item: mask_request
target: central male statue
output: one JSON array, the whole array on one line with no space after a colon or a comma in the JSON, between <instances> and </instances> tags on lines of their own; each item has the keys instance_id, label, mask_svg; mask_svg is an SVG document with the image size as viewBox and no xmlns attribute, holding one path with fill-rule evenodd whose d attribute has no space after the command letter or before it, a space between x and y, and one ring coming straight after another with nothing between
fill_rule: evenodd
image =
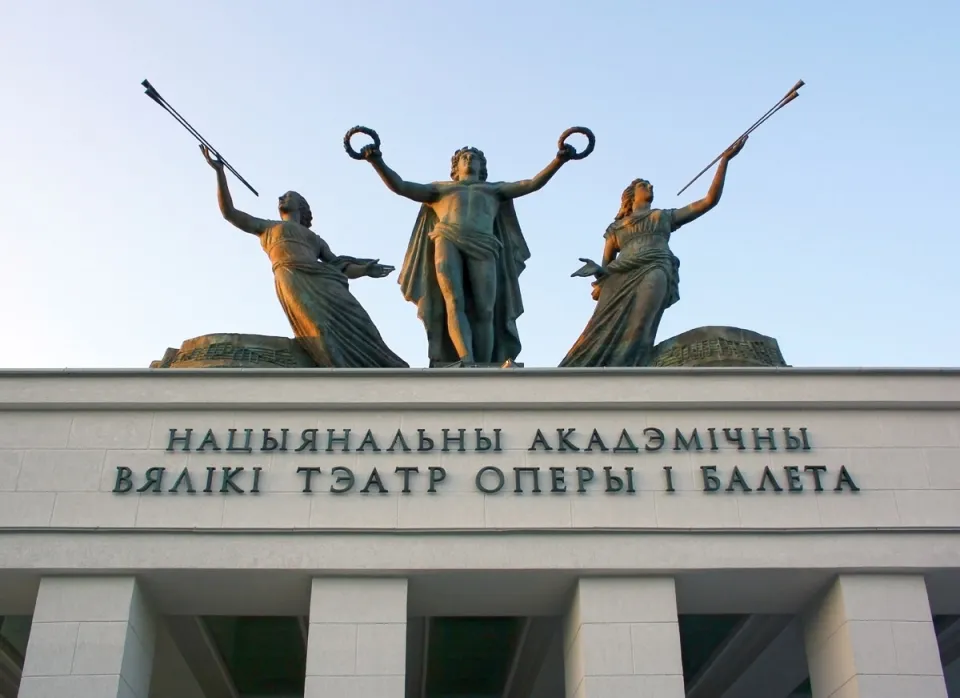
<instances>
[{"instance_id":1,"label":"central male statue","mask_svg":"<svg viewBox=\"0 0 960 698\"><path fill-rule=\"evenodd\" d=\"M385 164L377 146L366 145L359 154L372 165L390 191L423 204L413 230L399 278L404 298L418 305L418 315L427 331L430 366L502 364L514 361L522 349L516 323L523 310L518 280L530 255L513 206L513 199L538 191L554 176L563 164L578 154L572 146L564 144L552 162L532 179L514 182L487 182L487 162L481 150L467 146L456 151L451 160L450 180L424 184L405 181Z\"/></svg>"}]
</instances>

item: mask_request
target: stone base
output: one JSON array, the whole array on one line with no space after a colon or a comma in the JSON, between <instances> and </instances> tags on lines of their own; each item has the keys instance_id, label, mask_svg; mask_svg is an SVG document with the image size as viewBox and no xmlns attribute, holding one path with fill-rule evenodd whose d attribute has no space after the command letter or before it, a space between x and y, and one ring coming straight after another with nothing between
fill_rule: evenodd
<instances>
[{"instance_id":1,"label":"stone base","mask_svg":"<svg viewBox=\"0 0 960 698\"><path fill-rule=\"evenodd\" d=\"M659 343L654 349L651 367L787 367L776 339L744 329L718 326L709 326L691 330ZM179 349L169 348L161 360L152 362L149 368L316 368L316 364L302 349L296 339L246 334L217 333L186 340ZM459 362L437 368L522 368L524 363L509 361L503 364L475 364L467 366Z\"/></svg>"},{"instance_id":2,"label":"stone base","mask_svg":"<svg viewBox=\"0 0 960 698\"><path fill-rule=\"evenodd\" d=\"M458 361L450 364L431 364L431 368L522 368L525 364L509 359L503 363L466 363L462 361Z\"/></svg>"},{"instance_id":3,"label":"stone base","mask_svg":"<svg viewBox=\"0 0 960 698\"><path fill-rule=\"evenodd\" d=\"M288 338L245 334L217 333L186 340L179 349L169 348L161 360L152 362L149 368L316 368L316 364L302 349L296 340Z\"/></svg>"},{"instance_id":4,"label":"stone base","mask_svg":"<svg viewBox=\"0 0 960 698\"><path fill-rule=\"evenodd\" d=\"M788 367L775 339L744 329L720 326L708 326L694 329L663 341L655 346L650 366L655 367Z\"/></svg>"}]
</instances>

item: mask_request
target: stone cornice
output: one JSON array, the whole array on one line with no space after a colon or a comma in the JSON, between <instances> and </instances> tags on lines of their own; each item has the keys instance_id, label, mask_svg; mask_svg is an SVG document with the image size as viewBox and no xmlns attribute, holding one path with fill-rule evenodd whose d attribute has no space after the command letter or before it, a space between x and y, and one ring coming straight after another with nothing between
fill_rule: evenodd
<instances>
[{"instance_id":1,"label":"stone cornice","mask_svg":"<svg viewBox=\"0 0 960 698\"><path fill-rule=\"evenodd\" d=\"M0 410L263 410L267 409L352 410L384 410L405 408L454 410L679 409L960 409L960 369L838 369L822 368L524 369L422 369L378 370L280 369L112 370L90 369L0 371Z\"/></svg>"}]
</instances>

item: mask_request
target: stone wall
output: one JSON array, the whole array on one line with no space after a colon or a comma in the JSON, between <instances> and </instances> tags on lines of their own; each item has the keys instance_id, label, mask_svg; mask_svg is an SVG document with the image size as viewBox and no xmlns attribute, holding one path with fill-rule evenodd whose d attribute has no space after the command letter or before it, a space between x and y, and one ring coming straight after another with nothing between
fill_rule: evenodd
<instances>
[{"instance_id":1,"label":"stone wall","mask_svg":"<svg viewBox=\"0 0 960 698\"><path fill-rule=\"evenodd\" d=\"M9 375L0 380L0 398L6 411L0 426L0 528L412 530L596 529L671 530L892 529L960 526L960 431L957 407L960 379L957 374L709 371L517 371L328 372L195 372Z\"/></svg>"}]
</instances>

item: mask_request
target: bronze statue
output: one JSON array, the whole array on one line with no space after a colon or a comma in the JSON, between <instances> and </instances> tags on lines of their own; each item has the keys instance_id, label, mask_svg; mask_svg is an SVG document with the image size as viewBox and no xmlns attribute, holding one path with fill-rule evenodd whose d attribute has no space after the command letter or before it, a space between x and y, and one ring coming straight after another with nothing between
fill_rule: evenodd
<instances>
[{"instance_id":1,"label":"bronze statue","mask_svg":"<svg viewBox=\"0 0 960 698\"><path fill-rule=\"evenodd\" d=\"M375 131L358 126L347 133L343 144L352 157L370 162L390 191L422 204L410 240L399 280L405 300L415 303L428 336L430 366L510 365L522 350L516 323L523 310L519 280L530 254L516 215L513 200L540 190L568 160L586 158L596 144L592 132L579 126L562 134L557 154L551 163L532 179L513 182L487 182L487 161L482 151L472 147L460 148L451 157L450 180L423 184L405 181L384 163ZM357 153L350 146L350 138L357 132L371 136L375 141ZM564 140L573 133L586 135L590 144L579 153Z\"/></svg>"},{"instance_id":2,"label":"bronze statue","mask_svg":"<svg viewBox=\"0 0 960 698\"><path fill-rule=\"evenodd\" d=\"M645 179L636 179L622 192L620 209L615 220L606 230L602 265L583 257L584 266L571 275L575 277L595 277L592 294L597 306L585 329L561 363L560 367L635 367L648 365L663 311L679 300L679 261L670 250L669 239L672 232L698 218L716 206L722 195L728 164L742 149L747 139L744 135L724 152L707 195L702 199L679 209L653 209L653 186Z\"/></svg>"},{"instance_id":3,"label":"bronze statue","mask_svg":"<svg viewBox=\"0 0 960 698\"><path fill-rule=\"evenodd\" d=\"M406 363L386 346L370 317L349 290L348 280L362 277L383 278L393 271L394 267L380 264L378 260L334 255L327 243L310 230L312 215L307 201L296 192L289 191L279 197L279 221L256 218L235 208L227 184L222 159L212 154L206 145L200 145L204 157L216 173L220 211L225 219L239 229L258 236L263 249L271 259L278 298L299 343L319 367L352 368L409 367Z\"/></svg>"}]
</instances>

